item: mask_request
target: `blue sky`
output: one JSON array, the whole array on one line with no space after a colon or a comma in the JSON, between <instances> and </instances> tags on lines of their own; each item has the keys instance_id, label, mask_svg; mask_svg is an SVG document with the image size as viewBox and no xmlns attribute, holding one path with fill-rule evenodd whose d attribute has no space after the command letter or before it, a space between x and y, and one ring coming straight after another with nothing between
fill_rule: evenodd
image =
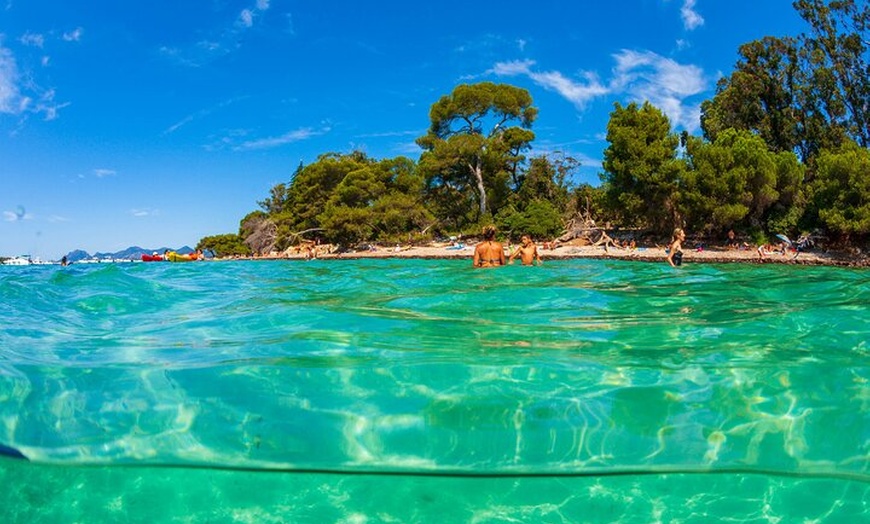
<instances>
[{"instance_id":1,"label":"blue sky","mask_svg":"<svg viewBox=\"0 0 870 524\"><path fill-rule=\"evenodd\" d=\"M322 153L361 150L375 158L420 157L414 139L427 132L429 107L459 84L483 81L506 82L529 90L539 111L533 154L561 151L583 162L577 181L598 184L607 120L614 103L649 100L667 113L676 128L699 134L699 103L713 95L717 79L733 70L738 45L768 35L795 35L807 29L787 0L634 0L517 1L361 2L278 0L124 1L2 0L0 20L0 256L28 254L54 260L71 250L116 251L135 244L146 248L192 246L203 236L237 231L239 222L276 183L286 182L300 162L311 163Z\"/></svg>"}]
</instances>

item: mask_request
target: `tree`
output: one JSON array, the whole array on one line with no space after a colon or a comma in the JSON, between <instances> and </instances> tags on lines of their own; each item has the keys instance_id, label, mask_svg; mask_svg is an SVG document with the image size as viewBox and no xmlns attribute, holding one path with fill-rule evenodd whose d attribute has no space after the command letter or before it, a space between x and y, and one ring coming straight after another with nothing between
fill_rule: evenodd
<instances>
[{"instance_id":1,"label":"tree","mask_svg":"<svg viewBox=\"0 0 870 524\"><path fill-rule=\"evenodd\" d=\"M516 177L518 166L524 159L522 152L527 149L535 136L529 129L538 114L528 91L514 86L485 82L476 84L457 86L450 95L444 96L430 108L430 128L425 136L418 138L417 142L424 150L419 166L431 187L435 187L437 196L450 198L453 204L465 200L452 193L471 191L475 193L478 206L478 216L485 216L490 209L487 192L505 193L504 188L512 174ZM446 192L438 190L441 185L451 186ZM519 125L505 127L514 123Z\"/></svg>"},{"instance_id":2,"label":"tree","mask_svg":"<svg viewBox=\"0 0 870 524\"><path fill-rule=\"evenodd\" d=\"M318 217L329 239L345 246L368 240L392 240L416 229L422 229L427 222L431 223L431 216L425 209L422 197L423 179L416 175L413 162L405 157L376 162L371 161L363 168L347 173L332 193L323 212Z\"/></svg>"},{"instance_id":3,"label":"tree","mask_svg":"<svg viewBox=\"0 0 870 524\"><path fill-rule=\"evenodd\" d=\"M538 199L546 200L554 204L557 209L564 213L567 209L571 189L570 178L576 171L580 164L577 160L569 156L556 154L549 156L541 156L531 159L528 170L518 179L520 183L515 194L519 202L526 202Z\"/></svg>"},{"instance_id":4,"label":"tree","mask_svg":"<svg viewBox=\"0 0 870 524\"><path fill-rule=\"evenodd\" d=\"M721 229L741 227L758 230L766 227L764 220L767 211L780 197L777 187L778 162L777 153L771 152L761 137L748 131L726 129L719 134L714 142L710 143L697 138L688 139L687 152L690 167L685 174L681 198L688 220L687 226L692 229L710 232ZM793 157L793 153L783 153Z\"/></svg>"},{"instance_id":5,"label":"tree","mask_svg":"<svg viewBox=\"0 0 870 524\"><path fill-rule=\"evenodd\" d=\"M738 52L740 57L732 74L719 80L715 97L702 103L701 123L705 138L711 142L715 142L719 133L730 128L752 131L759 134L773 151L793 151L799 141L795 92L801 73L798 58L797 42L790 38L765 37L761 40L741 45Z\"/></svg>"},{"instance_id":6,"label":"tree","mask_svg":"<svg viewBox=\"0 0 870 524\"><path fill-rule=\"evenodd\" d=\"M243 242L242 238L237 234L221 234L223 235L207 236L199 241L196 246L196 250L210 250L214 252L216 256L224 257L229 256L240 255L244 256L248 255L252 252Z\"/></svg>"},{"instance_id":7,"label":"tree","mask_svg":"<svg viewBox=\"0 0 870 524\"><path fill-rule=\"evenodd\" d=\"M823 104L827 107L841 108L845 119L842 123L849 135L862 147L870 147L870 76L870 5L861 0L796 0L793 4L799 15L811 25L811 34L803 36L803 42L816 70L824 73L819 76L833 82L835 88L824 92Z\"/></svg>"},{"instance_id":8,"label":"tree","mask_svg":"<svg viewBox=\"0 0 870 524\"><path fill-rule=\"evenodd\" d=\"M797 156L790 152L779 152L774 158L776 173L776 186L775 190L780 197L765 211L763 220L768 232L792 232L797 229L804 214L806 206L806 200L804 188L806 165L800 162Z\"/></svg>"},{"instance_id":9,"label":"tree","mask_svg":"<svg viewBox=\"0 0 870 524\"><path fill-rule=\"evenodd\" d=\"M602 179L605 183L608 207L626 225L648 225L663 234L682 222L677 208L678 182L685 167L684 162L677 158L678 136L671 132L669 120L660 110L646 101L642 106L632 103L625 107L616 103L607 126L607 139L609 146L605 148Z\"/></svg>"},{"instance_id":10,"label":"tree","mask_svg":"<svg viewBox=\"0 0 870 524\"><path fill-rule=\"evenodd\" d=\"M823 226L847 240L852 236L865 236L870 234L870 150L859 146L852 141L835 151L822 151L817 161L817 172L811 188L813 208Z\"/></svg>"},{"instance_id":11,"label":"tree","mask_svg":"<svg viewBox=\"0 0 870 524\"><path fill-rule=\"evenodd\" d=\"M289 215L289 227L294 230L301 230L320 227L318 216L322 213L337 187L343 181L347 174L367 167L372 161L362 152L353 152L349 154L327 153L319 156L317 161L304 167L294 178L287 192L287 204L285 208Z\"/></svg>"}]
</instances>

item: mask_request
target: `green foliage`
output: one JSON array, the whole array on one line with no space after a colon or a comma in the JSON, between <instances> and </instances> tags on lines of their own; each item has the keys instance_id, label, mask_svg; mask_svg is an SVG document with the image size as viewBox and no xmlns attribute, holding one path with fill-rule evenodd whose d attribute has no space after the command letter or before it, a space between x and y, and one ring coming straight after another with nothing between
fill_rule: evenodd
<instances>
[{"instance_id":1,"label":"green foliage","mask_svg":"<svg viewBox=\"0 0 870 524\"><path fill-rule=\"evenodd\" d=\"M607 126L607 139L609 144L604 153L604 172L602 176L606 189L608 210L625 225L649 226L663 233L671 230L681 222L677 208L677 183L686 167L676 153L679 140L676 134L671 133L669 120L659 109L646 102L642 106L632 103L625 107L617 103Z\"/></svg>"},{"instance_id":2,"label":"green foliage","mask_svg":"<svg viewBox=\"0 0 870 524\"><path fill-rule=\"evenodd\" d=\"M521 202L539 199L548 201L554 204L556 208L563 210L567 208L570 196L571 187L567 179L580 164L575 159L562 156L551 159L544 156L531 159L529 167L525 174L519 179L519 188L517 192L517 196Z\"/></svg>"},{"instance_id":3,"label":"green foliage","mask_svg":"<svg viewBox=\"0 0 870 524\"><path fill-rule=\"evenodd\" d=\"M495 218L498 228L513 238L517 238L526 233L536 239L550 239L560 234L563 230L563 224L560 210L550 202L546 200L533 200L521 211L512 206L504 207Z\"/></svg>"},{"instance_id":4,"label":"green foliage","mask_svg":"<svg viewBox=\"0 0 870 524\"><path fill-rule=\"evenodd\" d=\"M751 131L758 134L774 151L793 151L798 142L798 123L794 103L796 85L792 81L800 72L795 39L766 37L759 41L754 41L740 46L738 53L740 57L730 77L724 77L717 83L717 92L714 98L703 103L701 122L705 137L714 142L720 133L731 128Z\"/></svg>"},{"instance_id":5,"label":"green foliage","mask_svg":"<svg viewBox=\"0 0 870 524\"><path fill-rule=\"evenodd\" d=\"M208 236L201 239L197 244L195 249L200 250L211 250L218 256L222 257L238 255L246 256L251 254L250 249L242 242L242 238L236 234L220 234L222 235Z\"/></svg>"},{"instance_id":6,"label":"green foliage","mask_svg":"<svg viewBox=\"0 0 870 524\"><path fill-rule=\"evenodd\" d=\"M870 150L848 142L844 147L836 151L823 151L818 158L816 177L812 185L812 202L821 223L830 230L848 239L851 235L866 236L870 231Z\"/></svg>"},{"instance_id":7,"label":"green foliage","mask_svg":"<svg viewBox=\"0 0 870 524\"><path fill-rule=\"evenodd\" d=\"M477 219L504 204L509 191L507 185L511 179L516 180L518 169L525 159L523 152L528 149L534 135L529 129L538 114L527 91L507 84L482 83L457 86L451 94L443 97L430 108L430 131L416 141L424 150L418 167L432 191L431 197L438 200L435 210L444 209L451 211L450 219L458 222L460 227L467 223L461 218L468 215L456 208L475 198L478 205ZM519 125L507 127L511 122Z\"/></svg>"},{"instance_id":8,"label":"green foliage","mask_svg":"<svg viewBox=\"0 0 870 524\"><path fill-rule=\"evenodd\" d=\"M327 232L326 238L330 241L346 246L353 245L372 237L373 227L373 219L371 209L364 207L352 207L340 204L329 204L319 218L322 226Z\"/></svg>"},{"instance_id":9,"label":"green foliage","mask_svg":"<svg viewBox=\"0 0 870 524\"><path fill-rule=\"evenodd\" d=\"M778 231L793 232L798 229L806 208L806 200L803 185L806 169L805 165L800 163L796 155L790 152L781 152L775 155L774 161L776 165L776 191L780 197L766 210L763 221L768 231Z\"/></svg>"},{"instance_id":10,"label":"green foliage","mask_svg":"<svg viewBox=\"0 0 870 524\"><path fill-rule=\"evenodd\" d=\"M751 131L760 135L771 149L778 152L799 151L802 161L811 165L821 150L839 147L848 136L864 147L870 145L870 51L870 4L853 0L796 0L793 4L799 14L810 26L810 32L795 38L766 38L739 46L739 59L732 74L719 81L715 98L702 104L702 125L706 139L715 141L719 133L730 128Z\"/></svg>"},{"instance_id":11,"label":"green foliage","mask_svg":"<svg viewBox=\"0 0 870 524\"><path fill-rule=\"evenodd\" d=\"M804 56L809 58L807 69L814 73L820 72L809 79L824 82L817 91L819 98L819 106L828 109L831 124L842 127L850 137L863 147L870 146L870 65L870 4L862 0L795 0L793 4L801 17L811 25L810 34L803 36ZM822 147L833 145L825 143Z\"/></svg>"},{"instance_id":12,"label":"green foliage","mask_svg":"<svg viewBox=\"0 0 870 524\"><path fill-rule=\"evenodd\" d=\"M572 217L577 215L598 222L607 220L607 213L605 210L607 192L605 186L594 186L585 183L577 186L574 190L568 208L567 215Z\"/></svg>"},{"instance_id":13,"label":"green foliage","mask_svg":"<svg viewBox=\"0 0 870 524\"><path fill-rule=\"evenodd\" d=\"M339 185L349 173L368 167L372 162L365 154L358 152L348 154L329 153L320 156L317 161L304 167L301 171L298 171L287 191L287 202L285 208L288 214L279 225L284 227L282 235L278 240L282 246L296 240L289 233L318 228L322 227L318 218L324 212Z\"/></svg>"},{"instance_id":14,"label":"green foliage","mask_svg":"<svg viewBox=\"0 0 870 524\"><path fill-rule=\"evenodd\" d=\"M768 150L767 144L759 136L746 131L727 129L720 133L714 143L707 143L697 139L690 139L687 145L687 152L692 168L686 174L682 197L687 217L687 224L691 229L711 231L737 227L761 227L766 210L778 199L776 155Z\"/></svg>"}]
</instances>

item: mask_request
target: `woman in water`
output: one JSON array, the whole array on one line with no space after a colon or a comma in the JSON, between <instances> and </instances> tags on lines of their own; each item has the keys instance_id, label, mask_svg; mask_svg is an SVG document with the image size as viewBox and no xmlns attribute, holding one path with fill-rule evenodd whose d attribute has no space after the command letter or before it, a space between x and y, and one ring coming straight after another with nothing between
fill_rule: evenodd
<instances>
[{"instance_id":1,"label":"woman in water","mask_svg":"<svg viewBox=\"0 0 870 524\"><path fill-rule=\"evenodd\" d=\"M496 228L491 225L483 227L483 233L484 241L476 245L473 260L474 267L491 267L505 265L505 260L504 249L501 243L495 241Z\"/></svg>"},{"instance_id":2,"label":"woman in water","mask_svg":"<svg viewBox=\"0 0 870 524\"><path fill-rule=\"evenodd\" d=\"M680 228L676 228L673 234L673 238L668 251L667 260L672 267L680 266L682 262L682 252L681 247L682 243L685 239L685 232Z\"/></svg>"}]
</instances>

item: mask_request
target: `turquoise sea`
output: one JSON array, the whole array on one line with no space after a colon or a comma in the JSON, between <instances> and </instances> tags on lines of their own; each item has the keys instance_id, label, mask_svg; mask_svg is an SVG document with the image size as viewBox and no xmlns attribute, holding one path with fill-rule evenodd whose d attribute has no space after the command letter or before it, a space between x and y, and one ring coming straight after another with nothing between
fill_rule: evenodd
<instances>
[{"instance_id":1,"label":"turquoise sea","mask_svg":"<svg viewBox=\"0 0 870 524\"><path fill-rule=\"evenodd\" d=\"M689 264L676 270L662 263L585 260L546 261L543 266L473 270L469 260L319 260L109 264L0 268L0 522L339 522L616 522L849 523L870 521L870 271L857 269L745 264Z\"/></svg>"}]
</instances>

